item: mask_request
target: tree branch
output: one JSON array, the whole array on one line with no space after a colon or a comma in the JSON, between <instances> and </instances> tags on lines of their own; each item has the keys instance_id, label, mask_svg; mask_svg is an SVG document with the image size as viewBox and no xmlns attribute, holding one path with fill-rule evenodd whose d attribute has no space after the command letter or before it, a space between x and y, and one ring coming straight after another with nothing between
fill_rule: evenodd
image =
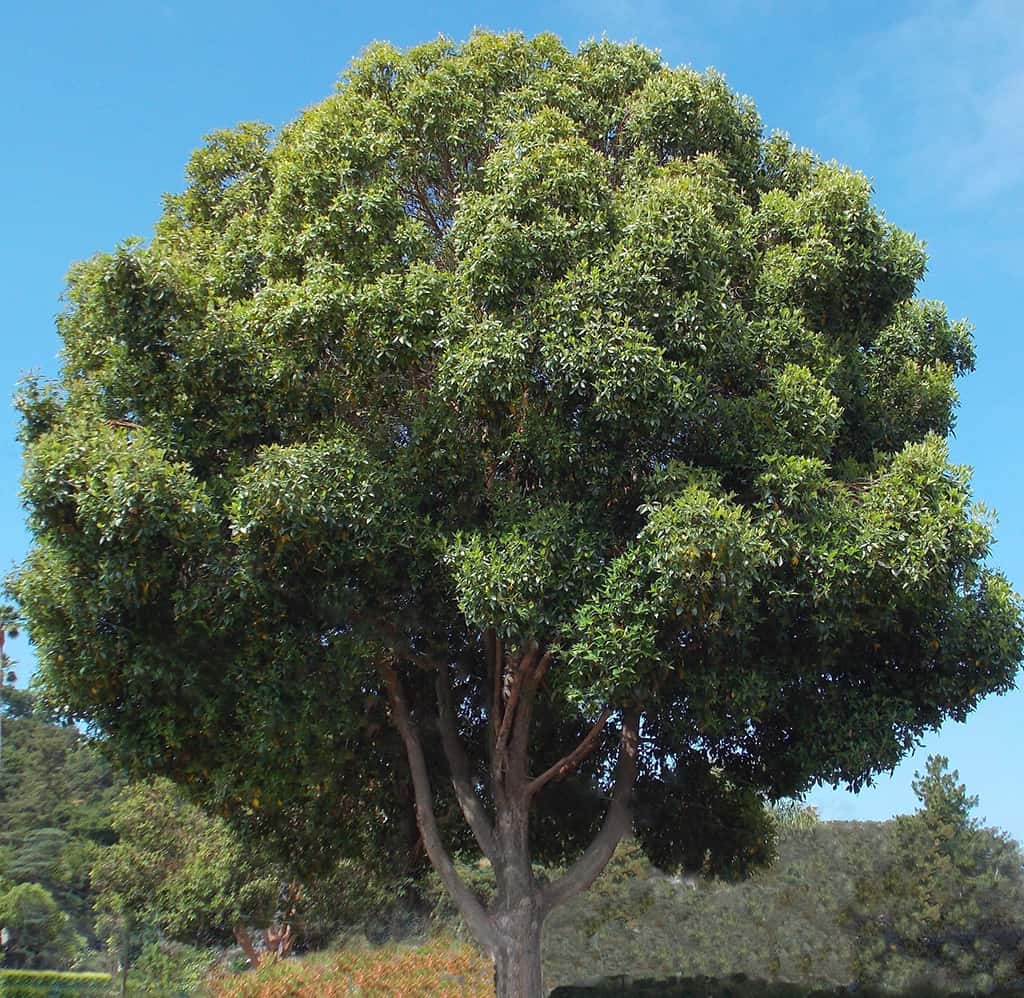
<instances>
[{"instance_id":1,"label":"tree branch","mask_svg":"<svg viewBox=\"0 0 1024 998\"><path fill-rule=\"evenodd\" d=\"M260 960L260 955L253 944L248 930L241 922L237 922L232 925L232 930L235 940L243 950L252 968L255 969L259 966Z\"/></svg>"},{"instance_id":2,"label":"tree branch","mask_svg":"<svg viewBox=\"0 0 1024 998\"><path fill-rule=\"evenodd\" d=\"M262 934L267 951L275 954L279 957L285 957L291 950L294 940L292 927L290 922L282 925L278 924L270 926L262 930Z\"/></svg>"},{"instance_id":3,"label":"tree branch","mask_svg":"<svg viewBox=\"0 0 1024 998\"><path fill-rule=\"evenodd\" d=\"M504 757L522 689L532 667L535 653L529 653L521 658L505 703L501 711L501 722L497 733L494 757L492 761L493 774L496 782L499 782L504 763ZM498 696L498 704L502 703L500 690Z\"/></svg>"},{"instance_id":4,"label":"tree branch","mask_svg":"<svg viewBox=\"0 0 1024 998\"><path fill-rule=\"evenodd\" d=\"M473 786L468 759L458 734L456 713L453 702L450 682L447 669L439 669L436 679L439 725L443 747L448 763L456 796L466 820L483 853L493 864L496 857L496 846L491 822Z\"/></svg>"},{"instance_id":5,"label":"tree branch","mask_svg":"<svg viewBox=\"0 0 1024 998\"><path fill-rule=\"evenodd\" d=\"M443 239L445 235L445 229L435 212L429 196L417 178L413 177L412 184L414 195L413 199L424 214L420 218L431 228L438 239Z\"/></svg>"},{"instance_id":6,"label":"tree branch","mask_svg":"<svg viewBox=\"0 0 1024 998\"><path fill-rule=\"evenodd\" d=\"M435 816L428 773L418 732L409 711L400 680L393 666L388 661L378 661L378 668L387 687L394 722L405 744L414 788L417 820L428 857L450 893L467 925L482 946L493 955L497 947L497 936L493 925L482 904L472 891L460 877L441 839Z\"/></svg>"},{"instance_id":7,"label":"tree branch","mask_svg":"<svg viewBox=\"0 0 1024 998\"><path fill-rule=\"evenodd\" d=\"M552 659L554 653L548 649L534 667L531 663L530 671L526 677L513 727L511 740L513 753L523 760L523 768L522 779L527 780L526 763L534 703L537 691Z\"/></svg>"},{"instance_id":8,"label":"tree branch","mask_svg":"<svg viewBox=\"0 0 1024 998\"><path fill-rule=\"evenodd\" d=\"M606 708L595 723L573 751L569 753L530 782L527 788L527 794L532 797L550 781L556 779L562 779L572 771L593 752L611 714L611 710Z\"/></svg>"},{"instance_id":9,"label":"tree branch","mask_svg":"<svg viewBox=\"0 0 1024 998\"><path fill-rule=\"evenodd\" d=\"M490 688L488 692L488 730L490 757L492 765L495 757L499 722L501 687L501 678L498 663L498 657L501 644L494 628L488 628L484 634L484 645L490 683Z\"/></svg>"},{"instance_id":10,"label":"tree branch","mask_svg":"<svg viewBox=\"0 0 1024 998\"><path fill-rule=\"evenodd\" d=\"M541 893L541 908L545 913L587 889L598 877L612 855L618 843L631 827L630 805L637 771L638 733L642 708L635 705L624 712L620 740L620 748L612 799L603 826L587 849L562 877L546 886Z\"/></svg>"}]
</instances>

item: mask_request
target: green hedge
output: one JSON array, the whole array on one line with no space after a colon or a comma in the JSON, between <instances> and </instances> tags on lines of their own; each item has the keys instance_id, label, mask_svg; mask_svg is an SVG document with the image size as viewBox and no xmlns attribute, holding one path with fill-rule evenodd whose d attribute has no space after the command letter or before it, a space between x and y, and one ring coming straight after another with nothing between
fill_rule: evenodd
<instances>
[{"instance_id":1,"label":"green hedge","mask_svg":"<svg viewBox=\"0 0 1024 998\"><path fill-rule=\"evenodd\" d=\"M96 973L69 973L45 971L0 970L0 998L106 998L111 994L112 983L110 975Z\"/></svg>"},{"instance_id":2,"label":"green hedge","mask_svg":"<svg viewBox=\"0 0 1024 998\"><path fill-rule=\"evenodd\" d=\"M885 991L868 986L851 991L847 988L821 989L783 982L770 982L751 979L742 974L724 978L696 977L678 977L670 979L615 977L605 978L590 984L558 987L551 992L550 998L662 998L837 998L854 995L858 998L975 998L973 993L938 990L926 986L901 992ZM1001 987L987 993L988 998L1022 998L1024 989Z\"/></svg>"}]
</instances>

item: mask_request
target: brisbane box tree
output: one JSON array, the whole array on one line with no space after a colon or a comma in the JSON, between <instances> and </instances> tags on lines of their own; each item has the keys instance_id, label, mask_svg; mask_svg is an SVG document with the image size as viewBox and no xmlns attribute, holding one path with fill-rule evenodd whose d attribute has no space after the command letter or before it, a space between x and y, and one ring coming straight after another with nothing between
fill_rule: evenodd
<instances>
[{"instance_id":1,"label":"brisbane box tree","mask_svg":"<svg viewBox=\"0 0 1024 998\"><path fill-rule=\"evenodd\" d=\"M73 267L59 328L65 345L59 380L23 386L24 489L35 545L11 584L38 650L44 689L66 715L89 724L133 770L170 774L228 810L271 825L388 814L395 742L404 747L423 847L478 941L493 958L501 998L541 994L540 937L546 913L592 883L631 824L646 852L660 864L700 864L711 814L755 815L755 803L826 781L858 787L897 762L923 732L1012 686L1024 643L1021 603L1001 574L986 567L991 522L970 500L968 471L947 462L958 376L974 365L970 329L914 293L926 267L922 243L881 216L865 177L764 133L754 108L715 74L669 68L642 46L590 42L571 54L554 37L478 34L460 46L443 39L403 52L377 44L351 65L334 94L274 135L258 124L213 134L189 162L185 192L168 197L153 236ZM496 893L486 908L453 864L453 807L494 869ZM534 876L538 856L567 863L554 881ZM743 863L756 847L734 838L721 862Z\"/></svg>"}]
</instances>

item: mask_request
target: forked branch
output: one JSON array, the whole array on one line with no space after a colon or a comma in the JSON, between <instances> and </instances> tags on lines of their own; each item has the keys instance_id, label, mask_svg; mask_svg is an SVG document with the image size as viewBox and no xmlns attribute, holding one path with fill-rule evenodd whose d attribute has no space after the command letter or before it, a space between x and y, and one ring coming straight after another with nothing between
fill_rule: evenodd
<instances>
[{"instance_id":1,"label":"forked branch","mask_svg":"<svg viewBox=\"0 0 1024 998\"><path fill-rule=\"evenodd\" d=\"M496 860L496 848L492 824L473 785L470 765L458 733L457 719L448 672L447 668L439 668L436 679L439 725L443 748L448 762L455 793L465 818L482 852L493 864Z\"/></svg>"},{"instance_id":2,"label":"forked branch","mask_svg":"<svg viewBox=\"0 0 1024 998\"><path fill-rule=\"evenodd\" d=\"M547 670L554 654L548 649L538 661L535 656L531 659L528 672L525 677L516 715L513 722L510 742L511 752L521 764L521 777L524 788L528 779L527 764L529 739L535 700L538 688Z\"/></svg>"},{"instance_id":3,"label":"forked branch","mask_svg":"<svg viewBox=\"0 0 1024 998\"><path fill-rule=\"evenodd\" d=\"M480 901L459 875L441 839L433 806L432 793L426 764L418 731L407 704L401 682L392 664L386 660L380 660L377 665L387 688L393 719L405 745L415 794L417 822L422 835L424 847L433 866L445 884L466 923L481 945L492 954L496 951L497 937L492 923Z\"/></svg>"},{"instance_id":4,"label":"forked branch","mask_svg":"<svg viewBox=\"0 0 1024 998\"><path fill-rule=\"evenodd\" d=\"M611 709L605 708L599 718L573 751L569 753L538 776L531 780L527 788L527 794L532 797L550 781L564 778L593 753L595 748L611 714Z\"/></svg>"},{"instance_id":5,"label":"forked branch","mask_svg":"<svg viewBox=\"0 0 1024 998\"><path fill-rule=\"evenodd\" d=\"M569 900L588 888L601 873L622 837L629 831L631 824L630 806L636 777L639 742L639 726L642 708L637 706L626 709L623 716L619 754L611 803L602 827L590 845L564 875L546 886L541 893L541 909L546 912Z\"/></svg>"}]
</instances>

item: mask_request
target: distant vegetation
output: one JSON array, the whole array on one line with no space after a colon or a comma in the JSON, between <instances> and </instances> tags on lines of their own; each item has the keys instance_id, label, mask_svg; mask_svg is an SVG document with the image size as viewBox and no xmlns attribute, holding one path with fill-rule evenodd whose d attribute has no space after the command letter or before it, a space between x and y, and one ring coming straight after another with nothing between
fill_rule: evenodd
<instances>
[{"instance_id":1,"label":"distant vegetation","mask_svg":"<svg viewBox=\"0 0 1024 998\"><path fill-rule=\"evenodd\" d=\"M110 823L110 805L122 782L76 728L58 725L37 710L32 698L20 690L5 689L2 769L0 773L0 921L8 930L8 940L4 948L4 966L11 968L57 968L84 962L91 967L100 942L97 934L89 872L94 859L116 839Z\"/></svg>"},{"instance_id":2,"label":"distant vegetation","mask_svg":"<svg viewBox=\"0 0 1024 998\"><path fill-rule=\"evenodd\" d=\"M464 932L435 876L387 875L346 862L303 882L216 818L200 812L170 782L125 783L77 729L59 725L37 711L29 694L4 691L4 754L0 785L0 917L8 931L3 967L96 970L114 974L124 964L130 994L167 995L205 990L218 997L331 994L325 982L360 982L369 994L416 994L490 995L490 964L464 941ZM916 784L919 811L887 823L818 822L812 811L792 802L776 808L777 858L771 866L743 880L670 876L651 865L633 840L625 841L594 888L550 917L543 943L546 986L555 988L622 974L631 978L710 977L726 982L731 975L830 989L857 981L903 990L919 985L982 990L1019 980L1019 944L1024 937L1024 881L1021 851L1004 833L982 827L972 815L976 804L941 758L932 758ZM487 865L464 863L461 872L483 894L491 888ZM269 951L302 959L265 959ZM241 972L260 961L259 974Z\"/></svg>"}]
</instances>

